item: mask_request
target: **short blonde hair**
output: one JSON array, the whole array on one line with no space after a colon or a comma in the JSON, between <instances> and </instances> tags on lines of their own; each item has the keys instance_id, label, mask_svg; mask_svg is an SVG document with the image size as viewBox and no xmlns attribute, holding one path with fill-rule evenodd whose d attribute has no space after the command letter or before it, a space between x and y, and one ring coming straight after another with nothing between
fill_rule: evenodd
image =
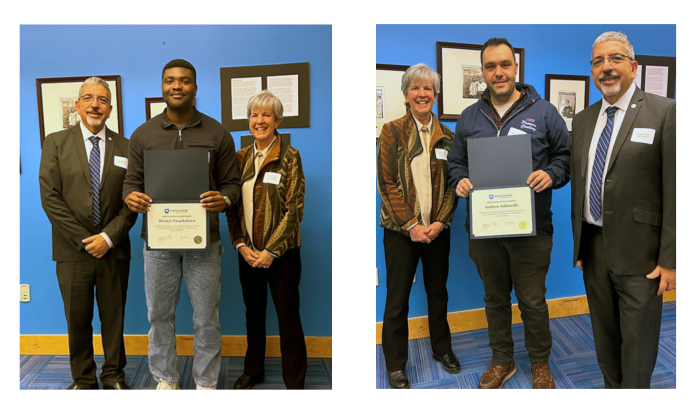
<instances>
[{"instance_id":1,"label":"short blonde hair","mask_svg":"<svg viewBox=\"0 0 700 413\"><path fill-rule=\"evenodd\" d=\"M266 90L265 90L251 97L248 102L247 109L247 116L249 120L250 118L252 110L260 108L270 108L272 109L276 120L281 120L283 117L284 108L280 99L272 93Z\"/></svg>"},{"instance_id":2,"label":"short blonde hair","mask_svg":"<svg viewBox=\"0 0 700 413\"><path fill-rule=\"evenodd\" d=\"M424 63L420 63L413 66L406 71L402 77L401 89L403 94L407 95L409 86L412 82L427 81L432 84L435 95L440 94L440 75Z\"/></svg>"}]
</instances>

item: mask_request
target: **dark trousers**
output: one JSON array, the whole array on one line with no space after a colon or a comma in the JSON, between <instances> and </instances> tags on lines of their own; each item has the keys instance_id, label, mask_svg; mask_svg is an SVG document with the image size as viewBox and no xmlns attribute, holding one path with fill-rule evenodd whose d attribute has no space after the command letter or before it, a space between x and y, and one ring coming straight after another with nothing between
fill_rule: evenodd
<instances>
[{"instance_id":1,"label":"dark trousers","mask_svg":"<svg viewBox=\"0 0 700 413\"><path fill-rule=\"evenodd\" d=\"M279 324L280 341L282 360L282 376L287 389L303 389L307 368L307 352L300 314L299 285L302 271L300 252L300 248L286 250L282 257L275 259L268 269L251 267L240 254L238 258L240 279L246 311L247 348L243 373L253 378L264 378L264 362L266 346L266 328L267 286L269 285Z\"/></svg>"},{"instance_id":2,"label":"dark trousers","mask_svg":"<svg viewBox=\"0 0 700 413\"><path fill-rule=\"evenodd\" d=\"M584 223L582 230L582 250L580 256L583 262L583 276L590 312L597 358L603 375L606 388L649 388L658 353L663 297L656 295L661 278L647 279L644 274L623 275L613 273L609 267L605 250L603 233L592 226Z\"/></svg>"},{"instance_id":3,"label":"dark trousers","mask_svg":"<svg viewBox=\"0 0 700 413\"><path fill-rule=\"evenodd\" d=\"M489 345L493 351L492 362L498 365L507 365L514 361L514 343L512 337L512 315L511 292L514 288L524 326L525 344L531 362L548 362L552 343L549 321L548 307L545 298L546 289L545 281L549 266L552 246L553 226L537 229L537 236L481 239L473 239L469 241L469 254L475 263L485 291L484 301L489 333Z\"/></svg>"},{"instance_id":4,"label":"dark trousers","mask_svg":"<svg viewBox=\"0 0 700 413\"><path fill-rule=\"evenodd\" d=\"M430 340L433 351L441 356L451 352L451 334L447 319L447 308L448 296L446 285L449 269L450 229L443 230L438 237L429 244L413 242L410 238L393 231L385 229L383 238L387 270L387 293L382 332L382 346L388 371L404 370L408 357L408 317L410 293L419 258L422 262L424 286L427 294Z\"/></svg>"},{"instance_id":5,"label":"dark trousers","mask_svg":"<svg viewBox=\"0 0 700 413\"><path fill-rule=\"evenodd\" d=\"M94 361L92 320L94 305L96 298L101 324L101 331L104 355L104 362L100 379L103 384L112 385L125 379L124 369L126 360L123 337L124 317L129 275L129 260L121 259L98 259L92 257L86 260L67 262L57 262L56 271L63 301L68 330L70 365L73 380L78 383L91 385L96 383L96 365Z\"/></svg>"}]
</instances>

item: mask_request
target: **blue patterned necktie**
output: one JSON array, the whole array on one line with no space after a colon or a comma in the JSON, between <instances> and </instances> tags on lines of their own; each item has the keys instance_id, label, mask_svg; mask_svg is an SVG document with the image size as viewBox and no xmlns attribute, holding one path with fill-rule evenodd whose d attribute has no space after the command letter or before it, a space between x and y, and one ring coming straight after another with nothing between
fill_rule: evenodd
<instances>
[{"instance_id":1,"label":"blue patterned necktie","mask_svg":"<svg viewBox=\"0 0 700 413\"><path fill-rule=\"evenodd\" d=\"M96 136L93 136L89 138L93 146L89 158L89 164L91 180L93 204L92 205L92 209L93 221L96 227L99 224L100 220L99 187L100 189L100 149L99 144L100 138Z\"/></svg>"},{"instance_id":2,"label":"blue patterned necktie","mask_svg":"<svg viewBox=\"0 0 700 413\"><path fill-rule=\"evenodd\" d=\"M596 150L591 176L589 195L590 212L595 222L600 218L602 205L601 204L601 194L603 174L608 150L614 124L614 117L615 113L618 108L614 106L611 106L606 109L607 117L607 121L604 129L600 137Z\"/></svg>"}]
</instances>

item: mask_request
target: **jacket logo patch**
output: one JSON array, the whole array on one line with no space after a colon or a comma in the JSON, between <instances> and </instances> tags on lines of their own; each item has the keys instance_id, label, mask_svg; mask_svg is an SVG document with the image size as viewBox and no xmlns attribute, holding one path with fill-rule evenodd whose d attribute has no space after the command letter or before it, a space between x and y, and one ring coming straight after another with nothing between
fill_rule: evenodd
<instances>
[{"instance_id":1,"label":"jacket logo patch","mask_svg":"<svg viewBox=\"0 0 700 413\"><path fill-rule=\"evenodd\" d=\"M523 129L523 128L528 129L536 132L537 126L535 122L535 119L531 118L525 118L527 119L521 121L521 125L520 128Z\"/></svg>"}]
</instances>

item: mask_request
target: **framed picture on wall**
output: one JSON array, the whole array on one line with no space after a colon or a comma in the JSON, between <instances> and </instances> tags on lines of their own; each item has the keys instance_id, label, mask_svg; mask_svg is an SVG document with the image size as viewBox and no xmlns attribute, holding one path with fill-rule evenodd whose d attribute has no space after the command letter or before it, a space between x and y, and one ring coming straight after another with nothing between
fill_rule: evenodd
<instances>
[{"instance_id":1,"label":"framed picture on wall","mask_svg":"<svg viewBox=\"0 0 700 413\"><path fill-rule=\"evenodd\" d=\"M487 87L481 72L481 52L482 45L443 42L437 41L437 71L441 77L441 86L438 98L438 118L442 120L456 120L465 108L476 102ZM524 82L524 48L514 48L516 62L518 66L516 77L518 82Z\"/></svg>"},{"instance_id":2,"label":"framed picture on wall","mask_svg":"<svg viewBox=\"0 0 700 413\"><path fill-rule=\"evenodd\" d=\"M384 123L397 119L405 115L407 111L405 103L405 99L401 90L401 80L405 72L410 66L403 65L376 64L376 89L377 93L376 98L376 130L375 143L376 145Z\"/></svg>"},{"instance_id":3,"label":"framed picture on wall","mask_svg":"<svg viewBox=\"0 0 700 413\"><path fill-rule=\"evenodd\" d=\"M567 75L553 74L545 74L545 99L554 105L567 124L568 130L571 134L573 117L589 105L589 92L590 76Z\"/></svg>"},{"instance_id":4,"label":"framed picture on wall","mask_svg":"<svg viewBox=\"0 0 700 413\"><path fill-rule=\"evenodd\" d=\"M163 98L161 97L153 97L151 98L145 98L146 114L146 120L150 120L152 117L156 116L164 111L167 106ZM196 99L192 101L194 105L196 100Z\"/></svg>"},{"instance_id":5,"label":"framed picture on wall","mask_svg":"<svg viewBox=\"0 0 700 413\"><path fill-rule=\"evenodd\" d=\"M248 130L247 104L250 97L264 90L268 90L280 98L284 106L284 128L305 127L310 127L310 100L309 63L300 63L220 68L221 81L222 117L222 124L232 131Z\"/></svg>"},{"instance_id":6,"label":"framed picture on wall","mask_svg":"<svg viewBox=\"0 0 700 413\"><path fill-rule=\"evenodd\" d=\"M675 98L676 80L676 57L636 55L635 59L638 63L638 67L634 83L641 89L646 92L651 93L670 98Z\"/></svg>"},{"instance_id":7,"label":"framed picture on wall","mask_svg":"<svg viewBox=\"0 0 700 413\"><path fill-rule=\"evenodd\" d=\"M42 149L45 137L50 134L78 124L81 120L75 106L81 84L91 76L81 76L79 77L44 78L36 78L40 136L40 142ZM107 82L110 88L112 112L106 123L107 128L123 135L123 129L121 99L121 84L119 75L111 75L107 76L97 76Z\"/></svg>"},{"instance_id":8,"label":"framed picture on wall","mask_svg":"<svg viewBox=\"0 0 700 413\"><path fill-rule=\"evenodd\" d=\"M162 97L154 97L152 98L145 98L146 114L146 120L150 120L152 117L157 115L163 112L166 107L166 103Z\"/></svg>"}]
</instances>

